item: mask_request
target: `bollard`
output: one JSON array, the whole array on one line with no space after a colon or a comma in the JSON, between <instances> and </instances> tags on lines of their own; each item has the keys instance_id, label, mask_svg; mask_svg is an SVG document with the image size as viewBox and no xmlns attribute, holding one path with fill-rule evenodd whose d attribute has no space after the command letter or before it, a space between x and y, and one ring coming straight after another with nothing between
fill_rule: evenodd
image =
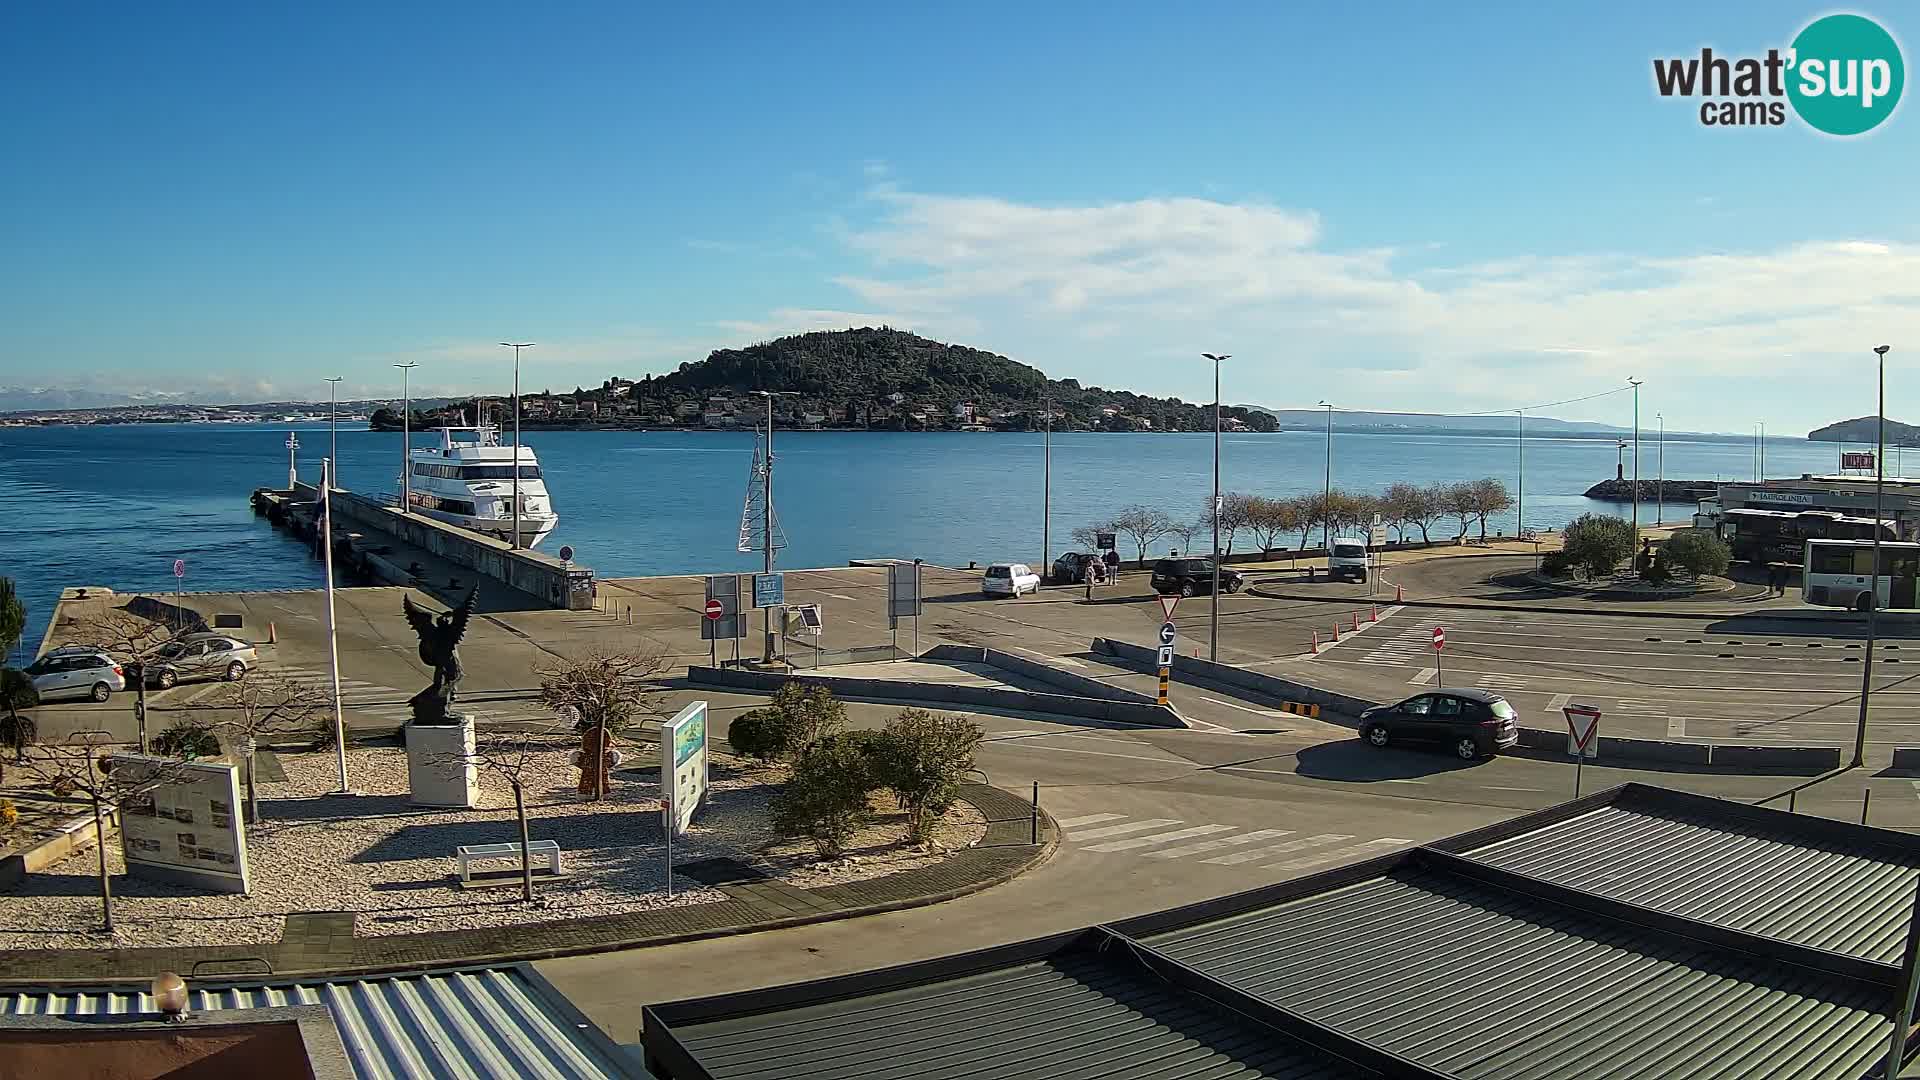
<instances>
[{"instance_id":1,"label":"bollard","mask_svg":"<svg viewBox=\"0 0 1920 1080\"><path fill-rule=\"evenodd\" d=\"M1868 823L1871 789L1863 789L1863 796L1860 822L1863 826Z\"/></svg>"},{"instance_id":2,"label":"bollard","mask_svg":"<svg viewBox=\"0 0 1920 1080\"><path fill-rule=\"evenodd\" d=\"M1356 611L1352 613L1352 628L1356 633L1361 629L1359 613Z\"/></svg>"},{"instance_id":3,"label":"bollard","mask_svg":"<svg viewBox=\"0 0 1920 1080\"><path fill-rule=\"evenodd\" d=\"M269 622L269 633L267 641L268 644L277 644L276 633L276 627L274 622Z\"/></svg>"},{"instance_id":4,"label":"bollard","mask_svg":"<svg viewBox=\"0 0 1920 1080\"><path fill-rule=\"evenodd\" d=\"M1312 639L1312 649L1315 654L1320 650L1320 644L1317 632L1317 631L1311 631Z\"/></svg>"},{"instance_id":5,"label":"bollard","mask_svg":"<svg viewBox=\"0 0 1920 1080\"><path fill-rule=\"evenodd\" d=\"M1378 623L1379 618L1377 604L1370 605L1370 621Z\"/></svg>"},{"instance_id":6,"label":"bollard","mask_svg":"<svg viewBox=\"0 0 1920 1080\"><path fill-rule=\"evenodd\" d=\"M1030 843L1037 845L1038 841L1038 816L1039 784L1036 779L1033 784L1032 806L1030 822Z\"/></svg>"},{"instance_id":7,"label":"bollard","mask_svg":"<svg viewBox=\"0 0 1920 1080\"><path fill-rule=\"evenodd\" d=\"M1797 794L1797 788L1788 792L1788 813L1795 813L1795 798Z\"/></svg>"}]
</instances>

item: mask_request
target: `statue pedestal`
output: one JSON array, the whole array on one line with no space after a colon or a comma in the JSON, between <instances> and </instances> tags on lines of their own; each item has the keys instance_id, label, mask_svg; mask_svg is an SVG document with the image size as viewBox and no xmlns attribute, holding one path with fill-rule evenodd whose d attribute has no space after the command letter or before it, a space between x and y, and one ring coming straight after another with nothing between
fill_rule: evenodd
<instances>
[{"instance_id":1,"label":"statue pedestal","mask_svg":"<svg viewBox=\"0 0 1920 1080\"><path fill-rule=\"evenodd\" d=\"M475 730L471 717L448 717L459 722L442 725L408 724L405 729L411 805L470 808L478 805L478 767L470 760L475 747Z\"/></svg>"}]
</instances>

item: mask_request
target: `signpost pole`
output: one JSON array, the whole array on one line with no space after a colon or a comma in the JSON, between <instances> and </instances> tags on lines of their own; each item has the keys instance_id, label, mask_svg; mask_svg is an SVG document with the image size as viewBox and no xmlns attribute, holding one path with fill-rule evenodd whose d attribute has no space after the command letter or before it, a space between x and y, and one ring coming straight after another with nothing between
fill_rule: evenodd
<instances>
[{"instance_id":1,"label":"signpost pole","mask_svg":"<svg viewBox=\"0 0 1920 1080\"><path fill-rule=\"evenodd\" d=\"M921 577L922 559L916 558L913 564L914 581L913 650L915 657L919 657L918 638L918 624L921 608Z\"/></svg>"},{"instance_id":2,"label":"signpost pole","mask_svg":"<svg viewBox=\"0 0 1920 1080\"><path fill-rule=\"evenodd\" d=\"M1576 771L1573 794L1574 799L1578 799L1581 793L1582 773L1585 756L1584 749L1580 753L1576 755Z\"/></svg>"}]
</instances>

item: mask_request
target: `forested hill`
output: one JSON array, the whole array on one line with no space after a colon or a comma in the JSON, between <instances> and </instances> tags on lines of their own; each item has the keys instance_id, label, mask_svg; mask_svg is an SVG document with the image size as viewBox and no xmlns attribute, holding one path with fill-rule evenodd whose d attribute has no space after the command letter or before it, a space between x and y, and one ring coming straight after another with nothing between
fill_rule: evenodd
<instances>
[{"instance_id":1,"label":"forested hill","mask_svg":"<svg viewBox=\"0 0 1920 1080\"><path fill-rule=\"evenodd\" d=\"M1211 406L1081 385L1074 379L1050 380L1035 368L983 350L938 342L888 327L806 333L736 349L717 350L703 361L688 363L668 375L643 377L632 389L637 400L661 402L698 399L721 393L739 394L764 389L796 392L804 405L843 416L856 409L861 417L910 426L913 413L939 414L940 426L950 426L958 410L971 403L976 423L1003 428L1024 428L1049 393L1065 427L1189 431L1213 429ZM1271 416L1236 406L1223 409L1223 415L1253 430L1272 431L1276 425ZM1200 386L1212 375L1197 360L1192 379Z\"/></svg>"},{"instance_id":2,"label":"forested hill","mask_svg":"<svg viewBox=\"0 0 1920 1080\"><path fill-rule=\"evenodd\" d=\"M1840 421L1812 431L1808 435L1809 440L1872 443L1877 439L1878 417L1866 416L1848 420ZM1885 437L1890 443L1912 445L1920 441L1920 428L1888 419L1885 424Z\"/></svg>"}]
</instances>

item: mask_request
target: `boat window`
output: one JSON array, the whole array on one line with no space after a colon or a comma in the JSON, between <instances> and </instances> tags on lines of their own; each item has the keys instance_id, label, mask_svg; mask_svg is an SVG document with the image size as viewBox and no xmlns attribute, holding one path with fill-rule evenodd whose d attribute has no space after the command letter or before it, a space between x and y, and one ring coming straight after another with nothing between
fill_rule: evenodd
<instances>
[{"instance_id":1,"label":"boat window","mask_svg":"<svg viewBox=\"0 0 1920 1080\"><path fill-rule=\"evenodd\" d=\"M513 466L509 464L490 465L466 465L462 472L462 478L470 480L481 479L513 479ZM540 479L541 475L538 466L528 465L520 465L520 479Z\"/></svg>"}]
</instances>

